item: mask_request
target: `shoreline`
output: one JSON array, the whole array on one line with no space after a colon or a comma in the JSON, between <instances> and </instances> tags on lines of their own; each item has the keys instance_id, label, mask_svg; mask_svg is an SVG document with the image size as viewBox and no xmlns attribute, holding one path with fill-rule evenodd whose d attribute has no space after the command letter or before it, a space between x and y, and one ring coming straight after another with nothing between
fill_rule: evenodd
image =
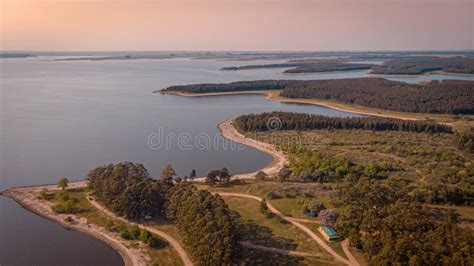
<instances>
[{"instance_id":1,"label":"shoreline","mask_svg":"<svg viewBox=\"0 0 474 266\"><path fill-rule=\"evenodd\" d=\"M253 172L233 174L231 179L255 179L255 176L258 172L263 171L268 175L272 175L277 174L284 165L288 163L286 156L283 152L276 150L274 146L271 144L260 142L254 139L246 137L238 131L233 125L233 119L229 119L219 123L218 128L223 138L241 144L251 147L265 153L269 155L273 158L271 163ZM206 178L205 176L203 177L198 177L193 179L192 182L205 182Z\"/></svg>"},{"instance_id":2,"label":"shoreline","mask_svg":"<svg viewBox=\"0 0 474 266\"><path fill-rule=\"evenodd\" d=\"M41 186L27 186L15 188L11 188L1 192L1 195L9 198L13 200L17 203L24 209L41 217L59 224L68 230L74 230L78 232L89 236L102 242L113 249L122 257L125 266L147 265L147 255L138 249L129 250L124 240L122 240L112 233L97 225L87 223L87 219L78 217L73 214L54 214L51 209L52 203L37 199L37 194L44 188L51 190L59 190L56 185L43 185ZM86 186L86 181L69 182L69 189L82 188ZM74 221L73 223L64 222L64 218L69 216L73 217Z\"/></svg>"},{"instance_id":3,"label":"shoreline","mask_svg":"<svg viewBox=\"0 0 474 266\"><path fill-rule=\"evenodd\" d=\"M219 130L224 138L256 149L262 152L269 154L273 159L271 163L260 169L253 172L233 175L235 177L241 179L254 179L256 174L260 171L262 171L269 175L277 174L284 165L288 163L288 161L284 153L275 149L274 145L258 141L254 139L246 137L242 134L234 127L232 119L221 122L218 126Z\"/></svg>"},{"instance_id":4,"label":"shoreline","mask_svg":"<svg viewBox=\"0 0 474 266\"><path fill-rule=\"evenodd\" d=\"M405 114L397 113L392 113L392 111L377 109L373 109L366 107L351 106L344 103L339 103L316 99L287 98L279 97L279 91L269 90L238 91L203 93L196 93L170 92L161 92L160 90L156 90L152 93L159 93L175 95L186 97L209 97L214 96L237 95L243 94L252 95L266 95L266 100L287 103L291 103L315 105L324 107L344 112L362 115L383 117L414 121L421 120L426 120L426 118L416 118L412 116L428 116L434 114L428 114L422 113L418 114L410 113Z\"/></svg>"}]
</instances>

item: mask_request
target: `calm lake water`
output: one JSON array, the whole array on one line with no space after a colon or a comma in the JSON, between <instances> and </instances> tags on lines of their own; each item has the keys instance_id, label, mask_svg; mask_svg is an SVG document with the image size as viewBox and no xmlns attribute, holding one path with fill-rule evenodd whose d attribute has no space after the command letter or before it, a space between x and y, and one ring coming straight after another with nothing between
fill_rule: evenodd
<instances>
[{"instance_id":1,"label":"calm lake water","mask_svg":"<svg viewBox=\"0 0 474 266\"><path fill-rule=\"evenodd\" d=\"M151 94L153 90L172 85L206 82L228 82L242 80L271 79L318 79L364 77L364 72L360 71L302 75L282 75L280 69L269 69L234 71L219 71L221 67L238 65L242 62L179 59L159 60L87 61L44 61L50 57L20 59L1 59L0 67L0 191L15 186L55 183L61 175L73 180L83 179L88 171L101 164L130 161L143 163L153 176L157 176L165 164L172 164L180 176L195 168L200 176L212 169L226 167L233 173L253 171L262 167L272 161L270 156L251 148L230 149L230 142L218 138L217 123L247 113L279 110L286 111L314 113L332 116L351 116L351 114L317 106L286 104L266 101L262 95L246 95L188 98L170 95ZM122 263L119 255L109 247L99 241L72 231L65 230L61 226L36 216L24 210L8 198L0 197L0 204L0 265L61 265L73 263L79 265L116 265ZM442 79L448 77L443 75L403 78L411 83L426 78ZM275 61L256 61L255 64L275 63ZM462 75L448 78L467 78ZM216 138L220 145L214 145Z\"/></svg>"}]
</instances>

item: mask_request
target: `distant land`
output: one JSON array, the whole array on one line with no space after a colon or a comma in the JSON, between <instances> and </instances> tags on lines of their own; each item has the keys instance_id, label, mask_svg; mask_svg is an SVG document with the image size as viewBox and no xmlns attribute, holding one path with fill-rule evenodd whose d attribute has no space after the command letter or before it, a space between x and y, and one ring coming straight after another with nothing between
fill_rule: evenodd
<instances>
[{"instance_id":1,"label":"distant land","mask_svg":"<svg viewBox=\"0 0 474 266\"><path fill-rule=\"evenodd\" d=\"M0 58L21 58L34 57L35 55L23 53L0 53Z\"/></svg>"}]
</instances>

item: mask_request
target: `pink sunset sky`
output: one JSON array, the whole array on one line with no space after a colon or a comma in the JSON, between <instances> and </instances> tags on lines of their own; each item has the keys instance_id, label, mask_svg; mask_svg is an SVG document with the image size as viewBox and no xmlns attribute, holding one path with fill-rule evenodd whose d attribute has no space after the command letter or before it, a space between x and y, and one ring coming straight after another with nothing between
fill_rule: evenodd
<instances>
[{"instance_id":1,"label":"pink sunset sky","mask_svg":"<svg viewBox=\"0 0 474 266\"><path fill-rule=\"evenodd\" d=\"M133 0L83 0L0 0L0 50L216 50L384 50L431 49L435 50L464 49L474 49L474 0L262 0Z\"/></svg>"}]
</instances>

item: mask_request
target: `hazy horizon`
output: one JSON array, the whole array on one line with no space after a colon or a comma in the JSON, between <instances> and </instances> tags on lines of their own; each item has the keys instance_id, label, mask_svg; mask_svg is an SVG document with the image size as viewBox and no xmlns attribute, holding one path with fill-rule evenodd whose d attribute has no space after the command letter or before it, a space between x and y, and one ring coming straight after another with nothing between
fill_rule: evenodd
<instances>
[{"instance_id":1,"label":"hazy horizon","mask_svg":"<svg viewBox=\"0 0 474 266\"><path fill-rule=\"evenodd\" d=\"M245 0L202 0L153 1L145 0L130 1L94 0L83 1L71 0L0 0L0 50L5 51L271 51L352 51L459 50L474 49L474 30L473 3L469 0L417 0L413 1L403 0L333 0L298 0L294 1L284 0L265 1Z\"/></svg>"}]
</instances>

